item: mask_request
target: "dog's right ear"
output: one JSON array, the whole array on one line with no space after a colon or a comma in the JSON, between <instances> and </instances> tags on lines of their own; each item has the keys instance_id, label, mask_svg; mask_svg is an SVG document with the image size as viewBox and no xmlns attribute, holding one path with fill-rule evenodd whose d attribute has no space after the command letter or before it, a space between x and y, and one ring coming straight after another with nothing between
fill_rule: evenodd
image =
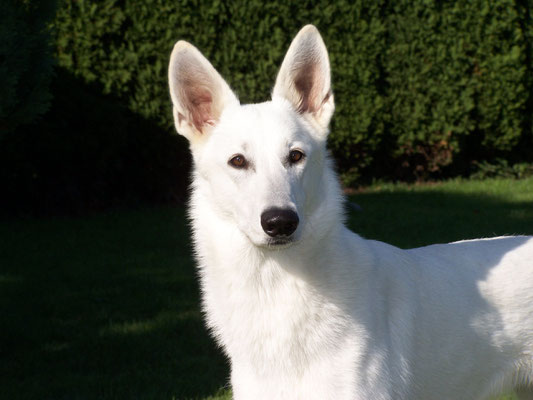
<instances>
[{"instance_id":1,"label":"dog's right ear","mask_svg":"<svg viewBox=\"0 0 533 400\"><path fill-rule=\"evenodd\" d=\"M197 142L204 138L217 123L224 109L231 104L239 104L238 99L224 80L204 56L192 45L184 41L178 41L175 45L171 55L169 67L169 80L170 92L173 104L173 112L175 125L178 132L184 136L192 143Z\"/></svg>"}]
</instances>

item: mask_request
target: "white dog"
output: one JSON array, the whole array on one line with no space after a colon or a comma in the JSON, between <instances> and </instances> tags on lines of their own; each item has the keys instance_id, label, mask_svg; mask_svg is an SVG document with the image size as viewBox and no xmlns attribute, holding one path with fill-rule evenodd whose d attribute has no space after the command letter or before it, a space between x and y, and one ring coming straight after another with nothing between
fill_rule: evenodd
<instances>
[{"instance_id":1,"label":"white dog","mask_svg":"<svg viewBox=\"0 0 533 400\"><path fill-rule=\"evenodd\" d=\"M327 128L335 107L330 85L330 68L326 48L315 26L305 26L295 38L283 62L273 90L272 101L242 106L227 84L194 46L180 40L174 47L168 72L176 129L189 140L194 160L191 206L195 245L207 324L230 359L233 394L236 399L473 400L516 389L523 399L533 399L533 310L533 238L521 236L468 241L404 250L380 242L365 240L348 230L343 223L343 196L326 150Z\"/></svg>"}]
</instances>

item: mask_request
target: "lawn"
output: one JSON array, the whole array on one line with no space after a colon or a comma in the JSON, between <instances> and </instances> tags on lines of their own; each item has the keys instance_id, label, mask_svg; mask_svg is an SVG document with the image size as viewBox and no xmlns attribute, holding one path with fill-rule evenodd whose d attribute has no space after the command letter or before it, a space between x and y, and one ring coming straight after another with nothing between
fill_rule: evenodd
<instances>
[{"instance_id":1,"label":"lawn","mask_svg":"<svg viewBox=\"0 0 533 400\"><path fill-rule=\"evenodd\" d=\"M228 367L224 358L208 336L203 326L187 225L183 208L160 208L118 211L83 217L3 221L0 225L0 399L169 399L229 398L227 387ZM519 181L497 180L478 182L453 181L441 184L416 186L398 185L376 185L349 196L349 227L368 238L384 240L404 248L467 238L508 234L533 234L533 179Z\"/></svg>"}]
</instances>

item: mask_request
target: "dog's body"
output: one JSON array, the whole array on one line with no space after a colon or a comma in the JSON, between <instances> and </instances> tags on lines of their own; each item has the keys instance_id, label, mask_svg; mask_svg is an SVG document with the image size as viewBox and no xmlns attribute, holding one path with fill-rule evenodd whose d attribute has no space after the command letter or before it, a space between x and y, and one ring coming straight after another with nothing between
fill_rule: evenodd
<instances>
[{"instance_id":1,"label":"dog's body","mask_svg":"<svg viewBox=\"0 0 533 400\"><path fill-rule=\"evenodd\" d=\"M315 28L307 25L296 37L283 63L270 102L243 106L207 60L191 45L178 41L171 57L169 76L177 130L189 139L195 166L190 207L207 324L231 360L233 394L238 399L472 400L520 387L523 399L533 399L533 391L527 387L533 380L533 237L509 237L469 241L404 250L380 242L364 240L344 227L341 191L325 149L328 126L334 107L330 86L329 62L324 44Z\"/></svg>"}]
</instances>

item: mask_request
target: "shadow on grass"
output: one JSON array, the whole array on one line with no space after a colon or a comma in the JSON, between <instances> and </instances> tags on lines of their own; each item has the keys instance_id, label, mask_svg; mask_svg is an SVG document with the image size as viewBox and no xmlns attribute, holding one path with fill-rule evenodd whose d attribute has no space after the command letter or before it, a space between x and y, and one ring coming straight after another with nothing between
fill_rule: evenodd
<instances>
[{"instance_id":1,"label":"shadow on grass","mask_svg":"<svg viewBox=\"0 0 533 400\"><path fill-rule=\"evenodd\" d=\"M0 383L2 399L175 399L207 397L227 383L229 373L226 361L206 332L200 311L198 287L189 245L190 239L182 208L158 208L113 212L83 218L10 221L0 224ZM396 190L392 192L362 193L351 198L364 209L350 214L349 226L365 237L387 241L402 247L412 247L431 243L502 234L533 233L533 201L508 200L474 193L466 194L438 190L424 191Z\"/></svg>"},{"instance_id":2,"label":"shadow on grass","mask_svg":"<svg viewBox=\"0 0 533 400\"><path fill-rule=\"evenodd\" d=\"M189 236L182 209L159 209L138 211L125 211L86 218L12 222L2 226L0 282L0 398L11 399L150 399L194 398L212 394L225 384L228 374L225 360L209 338L201 318L198 289L189 246Z\"/></svg>"}]
</instances>

